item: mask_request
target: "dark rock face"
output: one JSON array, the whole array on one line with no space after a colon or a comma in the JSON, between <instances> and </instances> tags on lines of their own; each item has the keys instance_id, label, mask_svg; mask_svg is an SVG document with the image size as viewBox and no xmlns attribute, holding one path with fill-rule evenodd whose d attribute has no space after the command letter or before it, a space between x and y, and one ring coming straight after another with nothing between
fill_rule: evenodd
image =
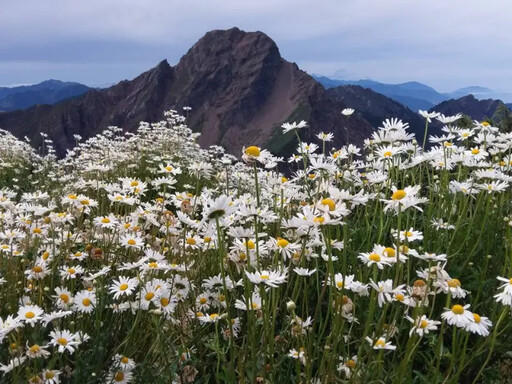
<instances>
[{"instance_id":1,"label":"dark rock face","mask_svg":"<svg viewBox=\"0 0 512 384\"><path fill-rule=\"evenodd\" d=\"M475 120L481 121L486 118L492 118L496 110L503 102L500 100L489 99L483 100L477 100L472 94L461 98L445 101L437 105L430 110L439 112L447 116L461 113L469 116Z\"/></svg>"},{"instance_id":2,"label":"dark rock face","mask_svg":"<svg viewBox=\"0 0 512 384\"><path fill-rule=\"evenodd\" d=\"M137 128L139 121L160 121L164 111L172 108L179 110L186 105L192 107L189 117L189 127L201 133L200 144L204 146L219 144L235 155L239 155L243 145L258 145L266 147L279 154L288 154L296 145L294 134L282 135L280 125L288 121L307 120L309 125L299 133L307 141L320 131L335 133L335 146L343 145L346 140L345 128L348 120L340 112L345 107L359 108L358 104L352 104L357 98L349 100L332 96L320 84L294 64L283 60L275 43L267 36L260 32L247 33L235 28L227 30L218 30L207 33L186 53L175 67L171 67L165 60L152 69L129 81L123 81L105 90L92 90L81 96L52 106L44 105L36 106L23 111L0 113L0 128L9 130L19 137L28 136L36 146L41 142L40 132L46 132L54 142L60 156L75 143L73 135L78 134L85 138L91 137L112 124L132 131ZM350 141L359 144L372 133L371 125L358 113L350 118Z\"/></svg>"},{"instance_id":3,"label":"dark rock face","mask_svg":"<svg viewBox=\"0 0 512 384\"><path fill-rule=\"evenodd\" d=\"M328 93L331 98L341 101L348 105L357 106L357 113L360 113L364 119L368 121L372 126L377 127L381 125L382 121L388 118L398 118L410 124L410 132L414 133L418 139L423 137L424 132L425 120L418 114L414 112L400 103L370 89L354 85L346 85L328 89Z\"/></svg>"}]
</instances>

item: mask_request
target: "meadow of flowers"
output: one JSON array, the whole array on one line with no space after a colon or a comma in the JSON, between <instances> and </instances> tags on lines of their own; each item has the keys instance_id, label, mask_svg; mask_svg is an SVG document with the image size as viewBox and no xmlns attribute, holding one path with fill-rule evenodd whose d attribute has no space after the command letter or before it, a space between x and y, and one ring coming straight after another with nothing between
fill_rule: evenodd
<instances>
[{"instance_id":1,"label":"meadow of flowers","mask_svg":"<svg viewBox=\"0 0 512 384\"><path fill-rule=\"evenodd\" d=\"M487 123L475 122L471 129L457 128L458 118L420 112L425 118L425 140L417 142L401 120L386 120L361 149L353 145L331 148L332 133L319 133L317 142L301 143L299 132L308 127L305 122L283 124L283 130L297 132L298 151L286 160L254 145L243 149L238 160L216 145L205 151L196 144L197 135L175 111L169 111L159 124L142 123L134 135L114 126L86 142L80 142L62 159L57 159L49 139L39 152L4 131L0 133L0 381L7 383L345 383L453 383L502 382L511 372L512 232L512 135L502 133ZM428 124L435 118L444 124L442 137L427 137ZM276 169L292 169L282 174Z\"/></svg>"}]
</instances>

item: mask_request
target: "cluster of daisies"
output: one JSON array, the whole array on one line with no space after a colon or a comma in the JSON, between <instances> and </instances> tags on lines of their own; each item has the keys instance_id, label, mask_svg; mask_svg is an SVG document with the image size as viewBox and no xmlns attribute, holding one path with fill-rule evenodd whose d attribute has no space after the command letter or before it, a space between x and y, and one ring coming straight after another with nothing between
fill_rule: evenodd
<instances>
[{"instance_id":1,"label":"cluster of daisies","mask_svg":"<svg viewBox=\"0 0 512 384\"><path fill-rule=\"evenodd\" d=\"M428 126L435 118L444 134L416 141L407 124L397 119L386 120L360 148L352 144L333 149L329 145L336 133L318 133L318 143L302 143L300 131L308 126L305 121L282 124L283 132L295 131L299 147L287 160L255 145L243 148L239 159L215 145L205 151L196 142L198 137L176 111L168 111L161 123L142 123L136 133L126 133L115 126L82 143L58 160L47 137L40 154L5 131L0 132L0 175L6 186L0 190L0 371L9 381L37 383L84 382L220 382L273 382L282 376L306 383L343 381L362 382L391 376L397 383L416 369L436 380L441 374L456 381L468 374L480 376L489 359L475 372L468 373L467 367L499 350L497 336L506 337L512 297L510 190L512 136L484 122L463 128L456 126L461 116L447 116L420 111ZM431 367L423 366L419 350L434 360ZM355 111L348 108L342 112L348 119Z\"/></svg>"}]
</instances>

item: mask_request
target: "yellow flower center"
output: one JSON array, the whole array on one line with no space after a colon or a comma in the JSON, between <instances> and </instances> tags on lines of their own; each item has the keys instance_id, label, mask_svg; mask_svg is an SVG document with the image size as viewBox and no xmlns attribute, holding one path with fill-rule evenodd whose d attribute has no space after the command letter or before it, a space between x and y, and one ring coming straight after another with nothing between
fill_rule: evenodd
<instances>
[{"instance_id":1,"label":"yellow flower center","mask_svg":"<svg viewBox=\"0 0 512 384\"><path fill-rule=\"evenodd\" d=\"M67 196L68 198L72 200L76 200L77 198L78 197L74 194L71 194Z\"/></svg>"},{"instance_id":2,"label":"yellow flower center","mask_svg":"<svg viewBox=\"0 0 512 384\"><path fill-rule=\"evenodd\" d=\"M329 207L329 211L333 211L334 210L336 205L334 201L332 199L328 198L324 199L321 202L322 205L325 205Z\"/></svg>"},{"instance_id":3,"label":"yellow flower center","mask_svg":"<svg viewBox=\"0 0 512 384\"><path fill-rule=\"evenodd\" d=\"M343 288L344 284L344 283L343 281L340 281L336 282L336 284L337 288L341 288L339 289Z\"/></svg>"},{"instance_id":4,"label":"yellow flower center","mask_svg":"<svg viewBox=\"0 0 512 384\"><path fill-rule=\"evenodd\" d=\"M171 172L173 169L174 168L170 166L166 166L165 169L166 171Z\"/></svg>"},{"instance_id":5,"label":"yellow flower center","mask_svg":"<svg viewBox=\"0 0 512 384\"><path fill-rule=\"evenodd\" d=\"M132 246L136 245L136 241L133 239L129 239L127 242L127 244Z\"/></svg>"},{"instance_id":6,"label":"yellow flower center","mask_svg":"<svg viewBox=\"0 0 512 384\"><path fill-rule=\"evenodd\" d=\"M203 297L201 297L199 301L200 304L205 304L207 303L207 299Z\"/></svg>"},{"instance_id":7,"label":"yellow flower center","mask_svg":"<svg viewBox=\"0 0 512 384\"><path fill-rule=\"evenodd\" d=\"M217 313L213 313L209 315L211 319L214 319L218 317L220 315Z\"/></svg>"},{"instance_id":8,"label":"yellow flower center","mask_svg":"<svg viewBox=\"0 0 512 384\"><path fill-rule=\"evenodd\" d=\"M111 221L108 217L104 217L101 221L103 224L107 224L111 222Z\"/></svg>"},{"instance_id":9,"label":"yellow flower center","mask_svg":"<svg viewBox=\"0 0 512 384\"><path fill-rule=\"evenodd\" d=\"M277 242L277 246L280 248L284 248L290 243L285 239L279 239Z\"/></svg>"},{"instance_id":10,"label":"yellow flower center","mask_svg":"<svg viewBox=\"0 0 512 384\"><path fill-rule=\"evenodd\" d=\"M354 369L356 364L356 362L352 359L348 360L345 364L345 366L351 369Z\"/></svg>"},{"instance_id":11,"label":"yellow flower center","mask_svg":"<svg viewBox=\"0 0 512 384\"><path fill-rule=\"evenodd\" d=\"M448 281L447 284L450 288L456 288L461 286L461 282L457 279L452 279Z\"/></svg>"},{"instance_id":12,"label":"yellow flower center","mask_svg":"<svg viewBox=\"0 0 512 384\"><path fill-rule=\"evenodd\" d=\"M406 237L411 237L413 236L413 232L410 231L406 231L405 234Z\"/></svg>"},{"instance_id":13,"label":"yellow flower center","mask_svg":"<svg viewBox=\"0 0 512 384\"><path fill-rule=\"evenodd\" d=\"M481 316L475 313L473 313L473 315L475 323L480 323L481 321Z\"/></svg>"},{"instance_id":14,"label":"yellow flower center","mask_svg":"<svg viewBox=\"0 0 512 384\"><path fill-rule=\"evenodd\" d=\"M36 227L36 228L33 229L33 233L36 234L41 234L42 232L41 228Z\"/></svg>"},{"instance_id":15,"label":"yellow flower center","mask_svg":"<svg viewBox=\"0 0 512 384\"><path fill-rule=\"evenodd\" d=\"M260 155L261 151L259 147L255 146L251 146L245 149L245 154L249 156L256 157L257 157Z\"/></svg>"},{"instance_id":16,"label":"yellow flower center","mask_svg":"<svg viewBox=\"0 0 512 384\"><path fill-rule=\"evenodd\" d=\"M159 265L155 262L150 262L148 265L149 268L157 268L158 266Z\"/></svg>"},{"instance_id":17,"label":"yellow flower center","mask_svg":"<svg viewBox=\"0 0 512 384\"><path fill-rule=\"evenodd\" d=\"M369 260L376 262L378 262L382 259L381 258L378 254L374 253L373 253L369 255Z\"/></svg>"},{"instance_id":18,"label":"yellow flower center","mask_svg":"<svg viewBox=\"0 0 512 384\"><path fill-rule=\"evenodd\" d=\"M82 200L79 202L83 205L89 205L90 203L90 201L86 199Z\"/></svg>"},{"instance_id":19,"label":"yellow flower center","mask_svg":"<svg viewBox=\"0 0 512 384\"><path fill-rule=\"evenodd\" d=\"M406 197L406 192L403 190L396 190L392 195L392 200L400 200Z\"/></svg>"},{"instance_id":20,"label":"yellow flower center","mask_svg":"<svg viewBox=\"0 0 512 384\"><path fill-rule=\"evenodd\" d=\"M30 311L25 314L25 318L30 319L34 318L35 316L34 312Z\"/></svg>"},{"instance_id":21,"label":"yellow flower center","mask_svg":"<svg viewBox=\"0 0 512 384\"><path fill-rule=\"evenodd\" d=\"M403 294L399 293L395 295L395 299L399 301L404 301L405 298Z\"/></svg>"},{"instance_id":22,"label":"yellow flower center","mask_svg":"<svg viewBox=\"0 0 512 384\"><path fill-rule=\"evenodd\" d=\"M269 279L269 275L265 274L262 274L261 276L260 274L260 278L263 280L267 280Z\"/></svg>"},{"instance_id":23,"label":"yellow flower center","mask_svg":"<svg viewBox=\"0 0 512 384\"><path fill-rule=\"evenodd\" d=\"M392 156L392 152L391 151L388 151L384 152L383 156L386 157L390 157Z\"/></svg>"},{"instance_id":24,"label":"yellow flower center","mask_svg":"<svg viewBox=\"0 0 512 384\"><path fill-rule=\"evenodd\" d=\"M162 297L160 300L161 305L165 307L169 304L170 300L168 298Z\"/></svg>"},{"instance_id":25,"label":"yellow flower center","mask_svg":"<svg viewBox=\"0 0 512 384\"><path fill-rule=\"evenodd\" d=\"M254 241L250 240L248 240L246 244L247 248L251 250L254 250L255 249L255 245Z\"/></svg>"},{"instance_id":26,"label":"yellow flower center","mask_svg":"<svg viewBox=\"0 0 512 384\"><path fill-rule=\"evenodd\" d=\"M70 274L75 274L76 270L74 268L70 268L66 271Z\"/></svg>"},{"instance_id":27,"label":"yellow flower center","mask_svg":"<svg viewBox=\"0 0 512 384\"><path fill-rule=\"evenodd\" d=\"M464 307L460 305L457 304L452 307L452 312L455 314L460 315L464 313Z\"/></svg>"},{"instance_id":28,"label":"yellow flower center","mask_svg":"<svg viewBox=\"0 0 512 384\"><path fill-rule=\"evenodd\" d=\"M118 371L114 377L114 381L119 382L123 381L124 379L124 373L120 371L119 372Z\"/></svg>"},{"instance_id":29,"label":"yellow flower center","mask_svg":"<svg viewBox=\"0 0 512 384\"><path fill-rule=\"evenodd\" d=\"M483 121L481 124L486 127L490 125L490 123L486 121Z\"/></svg>"},{"instance_id":30,"label":"yellow flower center","mask_svg":"<svg viewBox=\"0 0 512 384\"><path fill-rule=\"evenodd\" d=\"M128 284L124 283L119 286L120 291L124 291L128 289Z\"/></svg>"},{"instance_id":31,"label":"yellow flower center","mask_svg":"<svg viewBox=\"0 0 512 384\"><path fill-rule=\"evenodd\" d=\"M87 307L91 305L91 300L88 298L86 298L82 300L82 304Z\"/></svg>"},{"instance_id":32,"label":"yellow flower center","mask_svg":"<svg viewBox=\"0 0 512 384\"><path fill-rule=\"evenodd\" d=\"M239 254L239 259L240 261L244 261L245 260L247 256L246 254L242 252L242 253Z\"/></svg>"},{"instance_id":33,"label":"yellow flower center","mask_svg":"<svg viewBox=\"0 0 512 384\"><path fill-rule=\"evenodd\" d=\"M69 301L69 296L66 294L63 293L59 295L59 297L64 303L68 303Z\"/></svg>"},{"instance_id":34,"label":"yellow flower center","mask_svg":"<svg viewBox=\"0 0 512 384\"><path fill-rule=\"evenodd\" d=\"M426 320L421 320L420 325L419 323L420 328L426 328L428 325L428 321Z\"/></svg>"},{"instance_id":35,"label":"yellow flower center","mask_svg":"<svg viewBox=\"0 0 512 384\"><path fill-rule=\"evenodd\" d=\"M139 182L135 180L133 181L131 181L131 187L135 187L139 185Z\"/></svg>"},{"instance_id":36,"label":"yellow flower center","mask_svg":"<svg viewBox=\"0 0 512 384\"><path fill-rule=\"evenodd\" d=\"M286 177L281 177L281 183L286 183L288 180Z\"/></svg>"},{"instance_id":37,"label":"yellow flower center","mask_svg":"<svg viewBox=\"0 0 512 384\"><path fill-rule=\"evenodd\" d=\"M49 371L45 372L45 378L48 379L52 379L56 376L55 375L52 371Z\"/></svg>"},{"instance_id":38,"label":"yellow flower center","mask_svg":"<svg viewBox=\"0 0 512 384\"><path fill-rule=\"evenodd\" d=\"M315 217L313 220L313 222L320 224L321 224L325 221L324 217Z\"/></svg>"},{"instance_id":39,"label":"yellow flower center","mask_svg":"<svg viewBox=\"0 0 512 384\"><path fill-rule=\"evenodd\" d=\"M189 245L196 245L196 240L194 238L190 237L186 239L186 243Z\"/></svg>"},{"instance_id":40,"label":"yellow flower center","mask_svg":"<svg viewBox=\"0 0 512 384\"><path fill-rule=\"evenodd\" d=\"M153 292L148 292L145 296L145 300L149 301L153 299L155 295Z\"/></svg>"},{"instance_id":41,"label":"yellow flower center","mask_svg":"<svg viewBox=\"0 0 512 384\"><path fill-rule=\"evenodd\" d=\"M58 344L62 345L63 346L67 345L68 342L66 338L61 338L63 337L59 338L56 340Z\"/></svg>"},{"instance_id":42,"label":"yellow flower center","mask_svg":"<svg viewBox=\"0 0 512 384\"><path fill-rule=\"evenodd\" d=\"M385 348L385 341L381 339L378 339L375 344L375 346L383 348L384 346Z\"/></svg>"},{"instance_id":43,"label":"yellow flower center","mask_svg":"<svg viewBox=\"0 0 512 384\"><path fill-rule=\"evenodd\" d=\"M204 242L206 243L210 243L212 240L212 238L208 236L205 236L204 238Z\"/></svg>"},{"instance_id":44,"label":"yellow flower center","mask_svg":"<svg viewBox=\"0 0 512 384\"><path fill-rule=\"evenodd\" d=\"M32 346L29 349L30 352L34 354L38 353L40 350L40 346L36 344Z\"/></svg>"},{"instance_id":45,"label":"yellow flower center","mask_svg":"<svg viewBox=\"0 0 512 384\"><path fill-rule=\"evenodd\" d=\"M42 267L40 266L34 266L32 269L33 272L35 273L39 273L43 271Z\"/></svg>"},{"instance_id":46,"label":"yellow flower center","mask_svg":"<svg viewBox=\"0 0 512 384\"><path fill-rule=\"evenodd\" d=\"M480 150L477 148L475 148L471 150L471 153L474 155L476 155L480 153Z\"/></svg>"},{"instance_id":47,"label":"yellow flower center","mask_svg":"<svg viewBox=\"0 0 512 384\"><path fill-rule=\"evenodd\" d=\"M390 247L386 247L382 253L388 257L395 257L396 255L396 253L394 249Z\"/></svg>"},{"instance_id":48,"label":"yellow flower center","mask_svg":"<svg viewBox=\"0 0 512 384\"><path fill-rule=\"evenodd\" d=\"M254 302L251 304L251 305L253 309L258 309L258 304Z\"/></svg>"}]
</instances>

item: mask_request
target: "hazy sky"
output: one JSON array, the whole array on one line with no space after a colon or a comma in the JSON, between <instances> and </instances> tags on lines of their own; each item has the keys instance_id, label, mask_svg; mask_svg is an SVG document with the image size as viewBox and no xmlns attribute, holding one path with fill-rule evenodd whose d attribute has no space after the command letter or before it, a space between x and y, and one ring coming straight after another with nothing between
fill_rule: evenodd
<instances>
[{"instance_id":1,"label":"hazy sky","mask_svg":"<svg viewBox=\"0 0 512 384\"><path fill-rule=\"evenodd\" d=\"M468 85L480 85L508 92L512 92L512 0L283 0L213 0L207 1L185 0L76 0L0 0L0 85L38 82L50 78L78 81L87 84L98 85L132 78L155 65L164 58L174 65L193 43L211 29L224 29L236 26L247 31L261 30L276 41L283 57L309 72L344 79L370 78L385 82L421 81L441 91L448 91Z\"/></svg>"}]
</instances>

